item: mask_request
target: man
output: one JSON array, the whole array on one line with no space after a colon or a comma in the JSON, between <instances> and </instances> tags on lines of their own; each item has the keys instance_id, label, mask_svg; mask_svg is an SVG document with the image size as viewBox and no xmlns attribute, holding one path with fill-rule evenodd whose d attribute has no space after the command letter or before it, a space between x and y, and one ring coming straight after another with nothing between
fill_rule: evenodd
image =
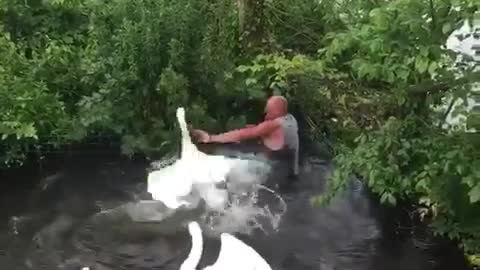
<instances>
[{"instance_id":1,"label":"man","mask_svg":"<svg viewBox=\"0 0 480 270\"><path fill-rule=\"evenodd\" d=\"M197 129L192 132L199 142L204 143L237 143L246 140L254 139L259 141L262 146L264 154L273 159L283 159L287 157L290 163L290 169L289 176L297 176L299 171L299 152L298 125L294 116L288 113L288 102L286 98L282 96L273 96L268 99L265 108L265 116L264 121L256 125L250 125L242 129L235 130L220 134L213 135L201 130Z\"/></svg>"}]
</instances>

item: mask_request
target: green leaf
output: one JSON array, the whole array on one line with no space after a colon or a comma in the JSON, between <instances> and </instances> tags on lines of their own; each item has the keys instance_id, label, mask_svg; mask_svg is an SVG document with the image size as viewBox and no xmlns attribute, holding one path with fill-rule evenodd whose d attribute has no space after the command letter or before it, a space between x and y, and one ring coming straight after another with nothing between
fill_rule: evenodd
<instances>
[{"instance_id":1,"label":"green leaf","mask_svg":"<svg viewBox=\"0 0 480 270\"><path fill-rule=\"evenodd\" d=\"M241 65L237 67L236 70L242 73L243 73L249 70L250 68L250 67L245 65Z\"/></svg>"},{"instance_id":2,"label":"green leaf","mask_svg":"<svg viewBox=\"0 0 480 270\"><path fill-rule=\"evenodd\" d=\"M470 176L466 176L468 177L463 177L462 179L462 183L465 184L471 188L472 187L475 185L474 177Z\"/></svg>"},{"instance_id":3,"label":"green leaf","mask_svg":"<svg viewBox=\"0 0 480 270\"><path fill-rule=\"evenodd\" d=\"M250 68L254 73L260 71L265 67L263 65L255 64Z\"/></svg>"},{"instance_id":4,"label":"green leaf","mask_svg":"<svg viewBox=\"0 0 480 270\"><path fill-rule=\"evenodd\" d=\"M24 126L22 129L23 136L26 137L38 139L37 135L37 131L33 125L33 123L31 123L29 124Z\"/></svg>"},{"instance_id":5,"label":"green leaf","mask_svg":"<svg viewBox=\"0 0 480 270\"><path fill-rule=\"evenodd\" d=\"M422 47L420 50L420 55L426 58L428 57L429 53L430 52L428 47Z\"/></svg>"},{"instance_id":6,"label":"green leaf","mask_svg":"<svg viewBox=\"0 0 480 270\"><path fill-rule=\"evenodd\" d=\"M442 27L442 31L444 34L448 34L452 29L452 24L449 22L445 23L444 23Z\"/></svg>"},{"instance_id":7,"label":"green leaf","mask_svg":"<svg viewBox=\"0 0 480 270\"><path fill-rule=\"evenodd\" d=\"M470 201L471 203L475 203L480 201L480 184L477 184L469 193Z\"/></svg>"},{"instance_id":8,"label":"green leaf","mask_svg":"<svg viewBox=\"0 0 480 270\"><path fill-rule=\"evenodd\" d=\"M426 190L427 188L427 183L425 179L421 179L420 182L419 180L415 186L415 189L420 192L422 192Z\"/></svg>"},{"instance_id":9,"label":"green leaf","mask_svg":"<svg viewBox=\"0 0 480 270\"><path fill-rule=\"evenodd\" d=\"M379 8L375 8L373 9L369 12L369 16L371 17L375 17L379 15L381 13L381 9Z\"/></svg>"},{"instance_id":10,"label":"green leaf","mask_svg":"<svg viewBox=\"0 0 480 270\"><path fill-rule=\"evenodd\" d=\"M438 67L438 64L435 62L431 62L428 68L428 71L431 76L433 76Z\"/></svg>"},{"instance_id":11,"label":"green leaf","mask_svg":"<svg viewBox=\"0 0 480 270\"><path fill-rule=\"evenodd\" d=\"M463 174L464 170L464 166L461 164L457 164L456 166L456 170L458 173L459 174Z\"/></svg>"},{"instance_id":12,"label":"green leaf","mask_svg":"<svg viewBox=\"0 0 480 270\"><path fill-rule=\"evenodd\" d=\"M246 82L246 86L250 86L257 83L257 79L253 78L247 78L245 84Z\"/></svg>"},{"instance_id":13,"label":"green leaf","mask_svg":"<svg viewBox=\"0 0 480 270\"><path fill-rule=\"evenodd\" d=\"M381 196L380 200L382 204L383 203L387 203L386 202L392 205L396 205L397 201L393 194L392 194L388 192L384 192Z\"/></svg>"},{"instance_id":14,"label":"green leaf","mask_svg":"<svg viewBox=\"0 0 480 270\"><path fill-rule=\"evenodd\" d=\"M395 206L397 202L396 198L392 195L393 194L388 193L387 198L388 202L392 205Z\"/></svg>"},{"instance_id":15,"label":"green leaf","mask_svg":"<svg viewBox=\"0 0 480 270\"><path fill-rule=\"evenodd\" d=\"M418 72L421 73L426 73L424 72L428 69L429 65L428 59L426 59L422 57L417 57L415 62L415 66Z\"/></svg>"},{"instance_id":16,"label":"green leaf","mask_svg":"<svg viewBox=\"0 0 480 270\"><path fill-rule=\"evenodd\" d=\"M71 37L67 36L63 38L64 42L68 44L72 44L73 43L73 39Z\"/></svg>"},{"instance_id":17,"label":"green leaf","mask_svg":"<svg viewBox=\"0 0 480 270\"><path fill-rule=\"evenodd\" d=\"M383 205L387 200L388 194L385 192L381 195L380 200L380 201Z\"/></svg>"}]
</instances>

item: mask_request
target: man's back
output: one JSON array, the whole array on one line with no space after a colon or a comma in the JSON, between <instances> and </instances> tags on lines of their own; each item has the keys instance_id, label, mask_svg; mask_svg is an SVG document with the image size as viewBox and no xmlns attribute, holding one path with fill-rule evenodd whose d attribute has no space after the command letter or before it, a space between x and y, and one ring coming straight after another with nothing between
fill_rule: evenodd
<instances>
[{"instance_id":1,"label":"man's back","mask_svg":"<svg viewBox=\"0 0 480 270\"><path fill-rule=\"evenodd\" d=\"M287 114L283 119L282 123L282 127L284 134L284 144L285 142L284 148L286 148L290 151L292 151L293 158L292 162L293 162L292 167L294 175L298 175L299 169L299 142L298 129L298 125L297 121L293 115Z\"/></svg>"}]
</instances>

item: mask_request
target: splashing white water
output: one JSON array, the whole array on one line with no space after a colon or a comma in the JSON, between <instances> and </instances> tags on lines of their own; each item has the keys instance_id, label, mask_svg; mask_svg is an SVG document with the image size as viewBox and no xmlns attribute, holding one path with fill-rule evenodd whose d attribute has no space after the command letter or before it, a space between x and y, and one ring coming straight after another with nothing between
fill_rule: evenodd
<instances>
[{"instance_id":1,"label":"splashing white water","mask_svg":"<svg viewBox=\"0 0 480 270\"><path fill-rule=\"evenodd\" d=\"M192 143L185 119L185 111L180 107L177 111L177 118L182 134L182 146L180 158L170 165L149 173L147 190L152 194L153 199L163 202L170 211L181 207L195 209L201 200L205 202L207 211L204 217L214 232L241 232L248 233L257 228L265 231L262 220L268 220L275 231L281 217L286 210L285 202L273 191L261 186L271 169L269 164L259 161L227 157L219 155L208 155L198 150L196 146ZM258 200L259 190L266 190L276 196L281 206L279 211L273 211L270 206L260 206ZM227 188L217 188L218 183L224 183Z\"/></svg>"},{"instance_id":2,"label":"splashing white water","mask_svg":"<svg viewBox=\"0 0 480 270\"><path fill-rule=\"evenodd\" d=\"M216 234L220 232L249 234L254 230L258 229L266 233L270 230L277 231L282 216L286 212L287 208L286 204L282 198L272 190L261 185L257 185L251 191L242 194L236 193L231 193L230 198L229 205L221 211L210 212L206 213L205 218L211 233ZM262 205L259 199L259 191L264 190L275 197L275 202ZM266 194L261 197L265 198Z\"/></svg>"}]
</instances>

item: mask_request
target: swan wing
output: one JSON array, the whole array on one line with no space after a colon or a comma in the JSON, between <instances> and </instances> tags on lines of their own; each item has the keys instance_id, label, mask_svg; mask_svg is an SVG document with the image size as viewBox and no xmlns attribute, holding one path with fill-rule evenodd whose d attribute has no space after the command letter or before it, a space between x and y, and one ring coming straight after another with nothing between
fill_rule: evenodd
<instances>
[{"instance_id":1,"label":"swan wing","mask_svg":"<svg viewBox=\"0 0 480 270\"><path fill-rule=\"evenodd\" d=\"M153 199L161 201L170 209L175 209L183 205L189 204L179 199L191 193L192 187L192 182L188 175L183 171L181 169L180 163L176 163L157 171L151 172L148 176L147 183L148 181L147 191L151 194Z\"/></svg>"},{"instance_id":2,"label":"swan wing","mask_svg":"<svg viewBox=\"0 0 480 270\"><path fill-rule=\"evenodd\" d=\"M261 255L248 245L234 236L230 234L222 234L222 242L226 242L232 252L240 251L243 256L241 256L247 260L244 260L249 262L247 263L252 266L251 270L272 270L270 266Z\"/></svg>"},{"instance_id":3,"label":"swan wing","mask_svg":"<svg viewBox=\"0 0 480 270\"><path fill-rule=\"evenodd\" d=\"M245 162L244 160L231 158L215 155L208 155L204 160L204 165L201 167L205 170L204 174L208 177L203 178L209 182L218 183L226 181L227 177L233 169L237 167L241 164Z\"/></svg>"}]
</instances>

